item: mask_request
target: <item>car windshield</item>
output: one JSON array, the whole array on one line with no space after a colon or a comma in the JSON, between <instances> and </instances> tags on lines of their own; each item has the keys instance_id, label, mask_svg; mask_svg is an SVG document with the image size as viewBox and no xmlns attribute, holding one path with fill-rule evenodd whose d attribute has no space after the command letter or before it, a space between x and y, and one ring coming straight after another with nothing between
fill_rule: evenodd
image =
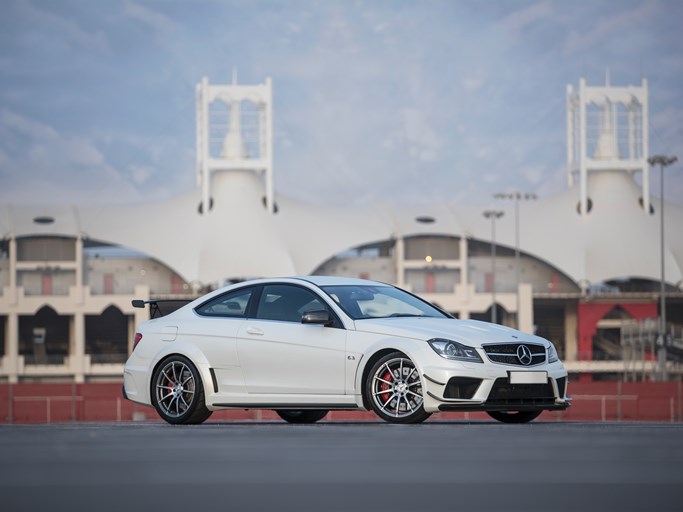
<instances>
[{"instance_id":1,"label":"car windshield","mask_svg":"<svg viewBox=\"0 0 683 512\"><path fill-rule=\"evenodd\" d=\"M448 318L446 315L428 303L400 289L389 286L340 285L342 286L327 286L321 287L341 308L349 316L355 320L377 318L402 317L425 317Z\"/></svg>"}]
</instances>

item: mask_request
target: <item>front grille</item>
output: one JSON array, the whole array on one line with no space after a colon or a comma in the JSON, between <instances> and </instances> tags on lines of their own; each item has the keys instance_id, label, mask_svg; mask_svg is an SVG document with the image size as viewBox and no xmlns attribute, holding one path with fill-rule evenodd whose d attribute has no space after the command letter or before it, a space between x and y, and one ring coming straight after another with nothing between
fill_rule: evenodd
<instances>
[{"instance_id":1,"label":"front grille","mask_svg":"<svg viewBox=\"0 0 683 512\"><path fill-rule=\"evenodd\" d=\"M496 344L484 345L483 348L489 360L495 363L522 366L533 366L541 364L546 361L546 350L544 346L539 344L523 343L505 343L501 344ZM531 360L527 363L521 361L517 351L520 350L520 346L526 347L529 351L531 355Z\"/></svg>"},{"instance_id":2,"label":"front grille","mask_svg":"<svg viewBox=\"0 0 683 512\"><path fill-rule=\"evenodd\" d=\"M552 385L549 381L544 384L510 384L507 378L498 378L494 383L486 403L490 405L534 405L553 404L555 399Z\"/></svg>"},{"instance_id":3,"label":"front grille","mask_svg":"<svg viewBox=\"0 0 683 512\"><path fill-rule=\"evenodd\" d=\"M448 382L443 395L445 399L470 399L473 397L482 381L481 379L464 377L453 377Z\"/></svg>"}]
</instances>

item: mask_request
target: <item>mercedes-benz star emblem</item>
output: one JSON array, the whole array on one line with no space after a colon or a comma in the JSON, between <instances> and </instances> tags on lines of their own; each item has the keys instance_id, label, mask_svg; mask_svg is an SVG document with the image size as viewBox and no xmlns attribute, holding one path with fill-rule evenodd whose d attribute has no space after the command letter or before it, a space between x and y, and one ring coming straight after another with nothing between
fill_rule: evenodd
<instances>
[{"instance_id":1,"label":"mercedes-benz star emblem","mask_svg":"<svg viewBox=\"0 0 683 512\"><path fill-rule=\"evenodd\" d=\"M525 366L531 364L532 360L532 355L530 349L525 345L519 345L517 352L517 356L520 363Z\"/></svg>"}]
</instances>

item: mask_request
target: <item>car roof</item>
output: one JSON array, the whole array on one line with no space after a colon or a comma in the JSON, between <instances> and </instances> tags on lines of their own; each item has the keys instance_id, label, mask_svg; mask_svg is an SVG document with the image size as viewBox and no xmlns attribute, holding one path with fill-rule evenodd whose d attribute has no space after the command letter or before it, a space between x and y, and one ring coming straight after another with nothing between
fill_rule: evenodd
<instances>
[{"instance_id":1,"label":"car roof","mask_svg":"<svg viewBox=\"0 0 683 512\"><path fill-rule=\"evenodd\" d=\"M314 276L303 276L294 278L306 281L319 287L330 286L340 286L344 285L363 286L391 286L384 283L364 279L333 276L320 276L316 275Z\"/></svg>"},{"instance_id":2,"label":"car roof","mask_svg":"<svg viewBox=\"0 0 683 512\"><path fill-rule=\"evenodd\" d=\"M305 281L317 287L332 286L392 286L388 284L364 279L333 276L319 276L301 276L274 278L265 278L253 279L231 284L217 289L202 296L189 303L188 307L193 308L202 303L227 291L245 286L258 285L277 283L295 283L298 281Z\"/></svg>"}]
</instances>

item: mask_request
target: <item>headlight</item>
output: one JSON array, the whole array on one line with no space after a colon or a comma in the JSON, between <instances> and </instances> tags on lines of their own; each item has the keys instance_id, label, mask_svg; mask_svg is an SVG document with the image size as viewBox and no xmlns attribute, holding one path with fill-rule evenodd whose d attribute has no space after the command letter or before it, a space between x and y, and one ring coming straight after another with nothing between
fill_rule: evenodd
<instances>
[{"instance_id":1,"label":"headlight","mask_svg":"<svg viewBox=\"0 0 683 512\"><path fill-rule=\"evenodd\" d=\"M472 362L483 363L482 359L474 348L449 340L436 338L427 341L434 351L442 357L447 359Z\"/></svg>"},{"instance_id":2,"label":"headlight","mask_svg":"<svg viewBox=\"0 0 683 512\"><path fill-rule=\"evenodd\" d=\"M548 362L549 363L557 362L559 359L558 355L554 346L551 342L550 345L547 350Z\"/></svg>"}]
</instances>

